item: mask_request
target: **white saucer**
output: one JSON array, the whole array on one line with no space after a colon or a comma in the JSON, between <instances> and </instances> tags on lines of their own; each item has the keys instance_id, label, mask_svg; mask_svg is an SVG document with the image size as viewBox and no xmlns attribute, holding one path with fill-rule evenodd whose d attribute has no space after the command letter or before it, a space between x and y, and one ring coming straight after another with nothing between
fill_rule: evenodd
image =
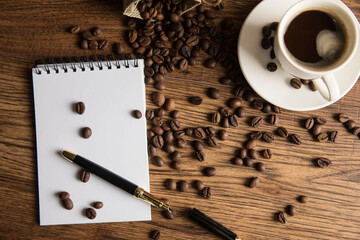
<instances>
[{"instance_id":1,"label":"white saucer","mask_svg":"<svg viewBox=\"0 0 360 240\"><path fill-rule=\"evenodd\" d=\"M280 20L287 10L299 0L263 0L254 8L245 21L240 32L238 47L238 56L241 68L245 77L250 85L262 98L275 105L290 110L301 111L316 110L327 106L335 102L344 96L355 84L360 74L360 47L358 47L353 59L345 66L334 75L338 80L340 91L340 97L332 101L328 101L323 98L318 91L314 92L310 90L306 85L299 89L295 89L290 86L291 75L285 72L279 65L276 59L271 60L270 55L270 49L264 50L260 44L262 37L262 28L272 22ZM279 66L276 72L270 72L266 69L266 64L273 60Z\"/></svg>"}]
</instances>

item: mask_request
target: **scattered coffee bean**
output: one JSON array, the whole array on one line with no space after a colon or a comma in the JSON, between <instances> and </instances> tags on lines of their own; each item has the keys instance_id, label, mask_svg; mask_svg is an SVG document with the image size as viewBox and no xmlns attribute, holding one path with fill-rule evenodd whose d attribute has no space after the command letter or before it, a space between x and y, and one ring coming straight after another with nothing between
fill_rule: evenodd
<instances>
[{"instance_id":1,"label":"scattered coffee bean","mask_svg":"<svg viewBox=\"0 0 360 240\"><path fill-rule=\"evenodd\" d=\"M247 157L247 149L243 148L242 148L238 150L238 154L237 154L239 158L244 159Z\"/></svg>"},{"instance_id":2,"label":"scattered coffee bean","mask_svg":"<svg viewBox=\"0 0 360 240\"><path fill-rule=\"evenodd\" d=\"M70 31L70 33L74 34L80 32L81 29L80 28L78 25L75 25L71 27L69 31Z\"/></svg>"},{"instance_id":3,"label":"scattered coffee bean","mask_svg":"<svg viewBox=\"0 0 360 240\"><path fill-rule=\"evenodd\" d=\"M264 49L269 49L271 47L271 43L269 38L268 37L264 37L261 41L261 47Z\"/></svg>"},{"instance_id":4,"label":"scattered coffee bean","mask_svg":"<svg viewBox=\"0 0 360 240\"><path fill-rule=\"evenodd\" d=\"M74 209L73 208L73 203L71 199L69 198L65 198L67 199L62 199L62 203L65 209L66 208L68 210Z\"/></svg>"},{"instance_id":5,"label":"scattered coffee bean","mask_svg":"<svg viewBox=\"0 0 360 240\"><path fill-rule=\"evenodd\" d=\"M263 133L259 131L253 131L249 134L249 138L254 140L258 140L262 138L262 135Z\"/></svg>"},{"instance_id":6,"label":"scattered coffee bean","mask_svg":"<svg viewBox=\"0 0 360 240\"><path fill-rule=\"evenodd\" d=\"M265 171L265 167L263 163L262 162L258 162L255 166L255 167L257 171L264 172Z\"/></svg>"},{"instance_id":7,"label":"scattered coffee bean","mask_svg":"<svg viewBox=\"0 0 360 240\"><path fill-rule=\"evenodd\" d=\"M170 111L176 110L175 109L175 101L173 99L169 98L165 100L164 106L165 110Z\"/></svg>"},{"instance_id":8,"label":"scattered coffee bean","mask_svg":"<svg viewBox=\"0 0 360 240\"><path fill-rule=\"evenodd\" d=\"M215 176L216 174L216 169L213 167L207 167L203 169L203 171L204 175L209 176Z\"/></svg>"},{"instance_id":9,"label":"scattered coffee bean","mask_svg":"<svg viewBox=\"0 0 360 240\"><path fill-rule=\"evenodd\" d=\"M251 139L247 141L245 145L245 148L248 149L254 149L256 146L257 145L257 141L253 139Z\"/></svg>"},{"instance_id":10,"label":"scattered coffee bean","mask_svg":"<svg viewBox=\"0 0 360 240\"><path fill-rule=\"evenodd\" d=\"M273 62L271 62L267 64L267 67L268 71L273 72L275 72L277 69L277 65Z\"/></svg>"},{"instance_id":11,"label":"scattered coffee bean","mask_svg":"<svg viewBox=\"0 0 360 240\"><path fill-rule=\"evenodd\" d=\"M239 121L237 116L236 115L232 115L228 117L230 125L234 127L237 127L239 125Z\"/></svg>"},{"instance_id":12,"label":"scattered coffee bean","mask_svg":"<svg viewBox=\"0 0 360 240\"><path fill-rule=\"evenodd\" d=\"M60 192L59 194L59 198L63 200L68 199L70 196L71 195L67 192Z\"/></svg>"},{"instance_id":13,"label":"scattered coffee bean","mask_svg":"<svg viewBox=\"0 0 360 240\"><path fill-rule=\"evenodd\" d=\"M171 112L171 117L175 119L178 119L180 116L180 112L177 110L175 110Z\"/></svg>"},{"instance_id":14,"label":"scattered coffee bean","mask_svg":"<svg viewBox=\"0 0 360 240\"><path fill-rule=\"evenodd\" d=\"M317 87L316 86L313 82L314 81L310 81L308 85L311 91L317 91Z\"/></svg>"},{"instance_id":15,"label":"scattered coffee bean","mask_svg":"<svg viewBox=\"0 0 360 240\"><path fill-rule=\"evenodd\" d=\"M159 108L154 111L154 112L157 117L163 117L165 114L165 110L163 108Z\"/></svg>"},{"instance_id":16,"label":"scattered coffee bean","mask_svg":"<svg viewBox=\"0 0 360 240\"><path fill-rule=\"evenodd\" d=\"M229 118L228 117L224 117L222 121L222 127L227 128L231 127L230 126Z\"/></svg>"},{"instance_id":17,"label":"scattered coffee bean","mask_svg":"<svg viewBox=\"0 0 360 240\"><path fill-rule=\"evenodd\" d=\"M286 129L283 127L279 127L277 130L277 134L282 137L284 138L288 137L288 133L287 129Z\"/></svg>"},{"instance_id":18,"label":"scattered coffee bean","mask_svg":"<svg viewBox=\"0 0 360 240\"><path fill-rule=\"evenodd\" d=\"M263 157L266 159L271 159L272 155L272 151L270 149L267 149L263 150Z\"/></svg>"},{"instance_id":19,"label":"scattered coffee bean","mask_svg":"<svg viewBox=\"0 0 360 240\"><path fill-rule=\"evenodd\" d=\"M312 127L312 132L314 136L318 136L321 132L322 130L322 126L319 124L315 124L313 128Z\"/></svg>"},{"instance_id":20,"label":"scattered coffee bean","mask_svg":"<svg viewBox=\"0 0 360 240\"><path fill-rule=\"evenodd\" d=\"M207 92L209 97L213 99L217 99L220 98L220 91L218 89L214 88L209 88Z\"/></svg>"},{"instance_id":21,"label":"scattered coffee bean","mask_svg":"<svg viewBox=\"0 0 360 240\"><path fill-rule=\"evenodd\" d=\"M185 134L188 136L192 136L194 131L194 129L192 128L186 128L185 130Z\"/></svg>"},{"instance_id":22,"label":"scattered coffee bean","mask_svg":"<svg viewBox=\"0 0 360 240\"><path fill-rule=\"evenodd\" d=\"M176 190L176 181L172 179L168 179L165 181L165 185L167 189L172 190Z\"/></svg>"},{"instance_id":23,"label":"scattered coffee bean","mask_svg":"<svg viewBox=\"0 0 360 240\"><path fill-rule=\"evenodd\" d=\"M159 92L154 92L152 95L153 102L158 106L160 107L164 105L166 99L164 95L165 94L163 94Z\"/></svg>"},{"instance_id":24,"label":"scattered coffee bean","mask_svg":"<svg viewBox=\"0 0 360 240\"><path fill-rule=\"evenodd\" d=\"M151 156L156 156L157 152L156 148L151 144L149 144L148 147L148 155Z\"/></svg>"},{"instance_id":25,"label":"scattered coffee bean","mask_svg":"<svg viewBox=\"0 0 360 240\"><path fill-rule=\"evenodd\" d=\"M203 149L203 145L200 141L196 140L195 139L192 143L193 148L197 151L202 151Z\"/></svg>"},{"instance_id":26,"label":"scattered coffee bean","mask_svg":"<svg viewBox=\"0 0 360 240\"><path fill-rule=\"evenodd\" d=\"M242 107L240 107L236 109L234 113L237 117L242 118L245 116L245 109Z\"/></svg>"},{"instance_id":27,"label":"scattered coffee bean","mask_svg":"<svg viewBox=\"0 0 360 240\"><path fill-rule=\"evenodd\" d=\"M278 221L283 224L287 223L287 214L286 213L281 211L280 213L279 211L278 217Z\"/></svg>"},{"instance_id":28,"label":"scattered coffee bean","mask_svg":"<svg viewBox=\"0 0 360 240\"><path fill-rule=\"evenodd\" d=\"M195 137L195 138L200 139L204 139L206 135L203 129L204 128L195 128L193 133Z\"/></svg>"},{"instance_id":29,"label":"scattered coffee bean","mask_svg":"<svg viewBox=\"0 0 360 240\"><path fill-rule=\"evenodd\" d=\"M152 162L155 166L162 167L164 165L164 161L161 157L157 156L155 156L152 158Z\"/></svg>"},{"instance_id":30,"label":"scattered coffee bean","mask_svg":"<svg viewBox=\"0 0 360 240\"><path fill-rule=\"evenodd\" d=\"M224 108L220 108L219 112L221 116L226 117L227 117L231 114L229 114L229 109L222 107Z\"/></svg>"},{"instance_id":31,"label":"scattered coffee bean","mask_svg":"<svg viewBox=\"0 0 360 240\"><path fill-rule=\"evenodd\" d=\"M206 66L204 67L211 68L215 68L217 64L216 60L212 58L210 58L206 60L204 65Z\"/></svg>"},{"instance_id":32,"label":"scattered coffee bean","mask_svg":"<svg viewBox=\"0 0 360 240\"><path fill-rule=\"evenodd\" d=\"M255 117L253 117L251 121L251 125L250 123L251 126L256 128L262 125L263 121L263 118L259 116Z\"/></svg>"},{"instance_id":33,"label":"scattered coffee bean","mask_svg":"<svg viewBox=\"0 0 360 240\"><path fill-rule=\"evenodd\" d=\"M137 110L135 110L131 113L134 113L132 114L136 119L140 119L142 116L142 115L141 111Z\"/></svg>"},{"instance_id":34,"label":"scattered coffee bean","mask_svg":"<svg viewBox=\"0 0 360 240\"><path fill-rule=\"evenodd\" d=\"M266 113L270 113L272 109L271 104L267 103L264 103L262 109L263 112Z\"/></svg>"},{"instance_id":35,"label":"scattered coffee bean","mask_svg":"<svg viewBox=\"0 0 360 240\"><path fill-rule=\"evenodd\" d=\"M318 166L322 168L327 167L332 164L331 160L330 160L326 158L318 158L316 161L317 166Z\"/></svg>"},{"instance_id":36,"label":"scattered coffee bean","mask_svg":"<svg viewBox=\"0 0 360 240\"><path fill-rule=\"evenodd\" d=\"M93 36L97 36L100 35L101 31L102 30L98 27L94 27L91 31L91 32Z\"/></svg>"},{"instance_id":37,"label":"scattered coffee bean","mask_svg":"<svg viewBox=\"0 0 360 240\"><path fill-rule=\"evenodd\" d=\"M302 141L299 135L295 134L292 134L289 136L291 141L296 144L298 145L302 144Z\"/></svg>"},{"instance_id":38,"label":"scattered coffee bean","mask_svg":"<svg viewBox=\"0 0 360 240\"><path fill-rule=\"evenodd\" d=\"M275 138L274 134L267 132L263 132L262 137L263 140L269 143L272 143L275 139Z\"/></svg>"},{"instance_id":39,"label":"scattered coffee bean","mask_svg":"<svg viewBox=\"0 0 360 240\"><path fill-rule=\"evenodd\" d=\"M360 127L355 127L351 129L352 134L354 135L358 135L360 132ZM332 137L333 133L336 137L338 132L339 131L333 131L331 134Z\"/></svg>"},{"instance_id":40,"label":"scattered coffee bean","mask_svg":"<svg viewBox=\"0 0 360 240\"><path fill-rule=\"evenodd\" d=\"M262 30L262 33L264 37L270 37L271 33L271 28L268 26L264 26Z\"/></svg>"},{"instance_id":41,"label":"scattered coffee bean","mask_svg":"<svg viewBox=\"0 0 360 240\"><path fill-rule=\"evenodd\" d=\"M172 142L174 138L173 133L169 130L167 131L165 131L162 137L163 137L163 140L168 143L168 142Z\"/></svg>"},{"instance_id":42,"label":"scattered coffee bean","mask_svg":"<svg viewBox=\"0 0 360 240\"><path fill-rule=\"evenodd\" d=\"M296 208L292 205L287 206L287 210L286 208L288 214L291 216L294 216L296 213Z\"/></svg>"},{"instance_id":43,"label":"scattered coffee bean","mask_svg":"<svg viewBox=\"0 0 360 240\"><path fill-rule=\"evenodd\" d=\"M116 43L114 46L116 54L121 55L123 54L125 50L124 51L124 47L123 44L119 43ZM146 63L145 65L147 65Z\"/></svg>"},{"instance_id":44,"label":"scattered coffee bean","mask_svg":"<svg viewBox=\"0 0 360 240\"><path fill-rule=\"evenodd\" d=\"M318 116L316 117L315 118L316 122L321 125L323 125L327 123L327 120Z\"/></svg>"},{"instance_id":45,"label":"scattered coffee bean","mask_svg":"<svg viewBox=\"0 0 360 240\"><path fill-rule=\"evenodd\" d=\"M228 136L228 134L226 130L220 130L218 135L220 139L224 141L225 140L227 140Z\"/></svg>"},{"instance_id":46,"label":"scattered coffee bean","mask_svg":"<svg viewBox=\"0 0 360 240\"><path fill-rule=\"evenodd\" d=\"M82 33L82 37L87 40L90 41L93 39L93 36L90 31L87 30Z\"/></svg>"},{"instance_id":47,"label":"scattered coffee bean","mask_svg":"<svg viewBox=\"0 0 360 240\"><path fill-rule=\"evenodd\" d=\"M252 167L254 164L253 160L251 158L247 157L243 159L243 162L244 166L248 167Z\"/></svg>"},{"instance_id":48,"label":"scattered coffee bean","mask_svg":"<svg viewBox=\"0 0 360 240\"><path fill-rule=\"evenodd\" d=\"M290 82L290 84L293 88L298 89L300 89L302 85L301 81L299 80L301 79L296 78L292 78Z\"/></svg>"},{"instance_id":49,"label":"scattered coffee bean","mask_svg":"<svg viewBox=\"0 0 360 240\"><path fill-rule=\"evenodd\" d=\"M202 181L198 180L195 180L194 183L195 190L196 189L199 191L204 190L202 189L206 186L205 185Z\"/></svg>"},{"instance_id":50,"label":"scattered coffee bean","mask_svg":"<svg viewBox=\"0 0 360 240\"><path fill-rule=\"evenodd\" d=\"M216 124L220 123L221 119L220 113L216 112L214 112L211 116L211 121Z\"/></svg>"},{"instance_id":51,"label":"scattered coffee bean","mask_svg":"<svg viewBox=\"0 0 360 240\"><path fill-rule=\"evenodd\" d=\"M84 127L82 130L82 134L83 138L87 139L91 137L92 133L92 132L91 128L88 127Z\"/></svg>"},{"instance_id":52,"label":"scattered coffee bean","mask_svg":"<svg viewBox=\"0 0 360 240\"><path fill-rule=\"evenodd\" d=\"M180 161L181 159L181 153L179 151L175 150L174 152L169 155L171 156L169 156L171 160L176 161Z\"/></svg>"},{"instance_id":53,"label":"scattered coffee bean","mask_svg":"<svg viewBox=\"0 0 360 240\"><path fill-rule=\"evenodd\" d=\"M241 107L242 103L240 99L236 98L231 98L230 100L229 98L227 105L231 108L235 109L236 108Z\"/></svg>"},{"instance_id":54,"label":"scattered coffee bean","mask_svg":"<svg viewBox=\"0 0 360 240\"><path fill-rule=\"evenodd\" d=\"M93 203L94 208L99 209L101 209L103 206L103 202L99 201Z\"/></svg>"},{"instance_id":55,"label":"scattered coffee bean","mask_svg":"<svg viewBox=\"0 0 360 240\"><path fill-rule=\"evenodd\" d=\"M185 132L181 130L177 130L179 131L175 131L173 134L174 137L177 138L181 138L185 136Z\"/></svg>"},{"instance_id":56,"label":"scattered coffee bean","mask_svg":"<svg viewBox=\"0 0 360 240\"><path fill-rule=\"evenodd\" d=\"M168 210L163 210L162 213L164 217L171 220L174 219L174 213L172 212L166 211ZM176 189L175 187L174 191Z\"/></svg>"},{"instance_id":57,"label":"scattered coffee bean","mask_svg":"<svg viewBox=\"0 0 360 240\"><path fill-rule=\"evenodd\" d=\"M156 135L152 137L151 141L152 145L156 148L162 148L164 144L164 140L163 140L162 136Z\"/></svg>"},{"instance_id":58,"label":"scattered coffee bean","mask_svg":"<svg viewBox=\"0 0 360 240\"><path fill-rule=\"evenodd\" d=\"M195 105L200 105L202 102L202 98L197 96L194 96L189 98L189 102Z\"/></svg>"},{"instance_id":59,"label":"scattered coffee bean","mask_svg":"<svg viewBox=\"0 0 360 240\"><path fill-rule=\"evenodd\" d=\"M207 136L215 136L215 129L212 127L206 127L205 129L204 127L204 132L205 132Z\"/></svg>"},{"instance_id":60,"label":"scattered coffee bean","mask_svg":"<svg viewBox=\"0 0 360 240\"><path fill-rule=\"evenodd\" d=\"M298 201L302 203L306 203L308 201L308 197L303 195L302 195L298 197Z\"/></svg>"},{"instance_id":61,"label":"scattered coffee bean","mask_svg":"<svg viewBox=\"0 0 360 240\"><path fill-rule=\"evenodd\" d=\"M179 191L184 192L186 192L188 190L189 186L188 182L183 180L182 180L178 182L178 187Z\"/></svg>"},{"instance_id":62,"label":"scattered coffee bean","mask_svg":"<svg viewBox=\"0 0 360 240\"><path fill-rule=\"evenodd\" d=\"M281 108L277 106L273 105L272 107L274 112L280 114L281 112Z\"/></svg>"},{"instance_id":63,"label":"scattered coffee bean","mask_svg":"<svg viewBox=\"0 0 360 240\"><path fill-rule=\"evenodd\" d=\"M153 110L146 110L145 116L147 120L152 120L154 118L155 114Z\"/></svg>"},{"instance_id":64,"label":"scattered coffee bean","mask_svg":"<svg viewBox=\"0 0 360 240\"><path fill-rule=\"evenodd\" d=\"M258 100L253 100L251 103L251 104L254 109L261 110L263 109L263 102L262 102Z\"/></svg>"},{"instance_id":65,"label":"scattered coffee bean","mask_svg":"<svg viewBox=\"0 0 360 240\"><path fill-rule=\"evenodd\" d=\"M109 45L108 40L104 39L105 40L99 40L98 43L98 49L101 50L107 49L107 48Z\"/></svg>"},{"instance_id":66,"label":"scattered coffee bean","mask_svg":"<svg viewBox=\"0 0 360 240\"><path fill-rule=\"evenodd\" d=\"M201 151L196 151L195 154L196 158L201 162L205 160L205 154Z\"/></svg>"},{"instance_id":67,"label":"scattered coffee bean","mask_svg":"<svg viewBox=\"0 0 360 240\"><path fill-rule=\"evenodd\" d=\"M150 234L150 238L151 238L155 240L159 240L161 238L161 234L160 231L156 230L152 231Z\"/></svg>"},{"instance_id":68,"label":"scattered coffee bean","mask_svg":"<svg viewBox=\"0 0 360 240\"><path fill-rule=\"evenodd\" d=\"M279 118L277 114L270 114L269 117L269 123L273 125L277 125L278 124L278 120Z\"/></svg>"},{"instance_id":69,"label":"scattered coffee bean","mask_svg":"<svg viewBox=\"0 0 360 240\"><path fill-rule=\"evenodd\" d=\"M234 158L233 161L234 166L235 165L242 166L243 164L243 159L239 158Z\"/></svg>"},{"instance_id":70,"label":"scattered coffee bean","mask_svg":"<svg viewBox=\"0 0 360 240\"><path fill-rule=\"evenodd\" d=\"M178 138L177 141L177 146L180 148L184 148L188 145L187 144L186 140L182 138Z\"/></svg>"},{"instance_id":71,"label":"scattered coffee bean","mask_svg":"<svg viewBox=\"0 0 360 240\"><path fill-rule=\"evenodd\" d=\"M88 44L89 49L93 50L97 50L98 48L98 42L94 40L90 40L92 41L89 41L89 46Z\"/></svg>"},{"instance_id":72,"label":"scattered coffee bean","mask_svg":"<svg viewBox=\"0 0 360 240\"><path fill-rule=\"evenodd\" d=\"M90 172L86 170L82 170L80 174L80 180L85 183L89 181L90 177Z\"/></svg>"},{"instance_id":73,"label":"scattered coffee bean","mask_svg":"<svg viewBox=\"0 0 360 240\"><path fill-rule=\"evenodd\" d=\"M89 49L89 44L88 40L84 40L86 39L82 40L80 45L82 49L87 50L85 49Z\"/></svg>"},{"instance_id":74,"label":"scattered coffee bean","mask_svg":"<svg viewBox=\"0 0 360 240\"><path fill-rule=\"evenodd\" d=\"M81 115L82 114L85 112L85 104L82 102L77 102L76 105L75 109L76 107L76 112Z\"/></svg>"},{"instance_id":75,"label":"scattered coffee bean","mask_svg":"<svg viewBox=\"0 0 360 240\"><path fill-rule=\"evenodd\" d=\"M171 120L170 123L170 128L174 131L175 131L179 130L181 126L179 121L175 120Z\"/></svg>"},{"instance_id":76,"label":"scattered coffee bean","mask_svg":"<svg viewBox=\"0 0 360 240\"><path fill-rule=\"evenodd\" d=\"M248 154L249 158L253 159L257 159L258 157L258 152L257 151L253 149L249 149L248 152Z\"/></svg>"},{"instance_id":77,"label":"scattered coffee bean","mask_svg":"<svg viewBox=\"0 0 360 240\"><path fill-rule=\"evenodd\" d=\"M356 124L355 121L351 120L347 120L349 121L345 122L345 124L344 124L347 129L350 130L354 128L355 126L356 128Z\"/></svg>"},{"instance_id":78,"label":"scattered coffee bean","mask_svg":"<svg viewBox=\"0 0 360 240\"><path fill-rule=\"evenodd\" d=\"M95 219L97 214L96 213L95 209L91 208L87 208L85 211L86 216L90 219Z\"/></svg>"},{"instance_id":79,"label":"scattered coffee bean","mask_svg":"<svg viewBox=\"0 0 360 240\"><path fill-rule=\"evenodd\" d=\"M305 122L305 128L309 130L314 126L315 120L312 118L308 118Z\"/></svg>"},{"instance_id":80,"label":"scattered coffee bean","mask_svg":"<svg viewBox=\"0 0 360 240\"><path fill-rule=\"evenodd\" d=\"M255 177L251 178L249 182L249 186L250 188L254 188L255 187L259 184L260 180L258 177Z\"/></svg>"},{"instance_id":81,"label":"scattered coffee bean","mask_svg":"<svg viewBox=\"0 0 360 240\"><path fill-rule=\"evenodd\" d=\"M213 147L217 147L219 145L217 139L214 137L210 137L209 136L208 141L209 146Z\"/></svg>"},{"instance_id":82,"label":"scattered coffee bean","mask_svg":"<svg viewBox=\"0 0 360 240\"><path fill-rule=\"evenodd\" d=\"M168 142L166 142L163 147L162 149L167 153L170 154L174 152L175 151L175 147L172 143Z\"/></svg>"},{"instance_id":83,"label":"scattered coffee bean","mask_svg":"<svg viewBox=\"0 0 360 240\"><path fill-rule=\"evenodd\" d=\"M346 114L342 114L344 113L340 114L339 113L338 118L339 122L344 123L348 121L349 120L350 120L349 116Z\"/></svg>"},{"instance_id":84,"label":"scattered coffee bean","mask_svg":"<svg viewBox=\"0 0 360 240\"><path fill-rule=\"evenodd\" d=\"M329 133L328 136L330 141L335 142L337 141L338 135L338 131L333 131ZM359 134L360 132L360 127L359 129Z\"/></svg>"},{"instance_id":85,"label":"scattered coffee bean","mask_svg":"<svg viewBox=\"0 0 360 240\"><path fill-rule=\"evenodd\" d=\"M212 189L209 187L204 187L201 191L201 196L202 194L203 198L207 199L211 198L212 194Z\"/></svg>"},{"instance_id":86,"label":"scattered coffee bean","mask_svg":"<svg viewBox=\"0 0 360 240\"><path fill-rule=\"evenodd\" d=\"M326 133L322 133L317 136L317 140L320 142L327 142L329 138L328 134Z\"/></svg>"}]
</instances>

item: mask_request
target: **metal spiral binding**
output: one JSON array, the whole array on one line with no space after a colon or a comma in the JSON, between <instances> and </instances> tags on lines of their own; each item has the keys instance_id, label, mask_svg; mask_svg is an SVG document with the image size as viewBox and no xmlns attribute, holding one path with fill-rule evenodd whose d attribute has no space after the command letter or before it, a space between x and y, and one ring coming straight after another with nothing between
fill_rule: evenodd
<instances>
[{"instance_id":1,"label":"metal spiral binding","mask_svg":"<svg viewBox=\"0 0 360 240\"><path fill-rule=\"evenodd\" d=\"M138 54L135 56L134 63L134 67L138 67L139 66L138 63L140 57L141 59L141 56L142 55Z\"/></svg>"},{"instance_id":2,"label":"metal spiral binding","mask_svg":"<svg viewBox=\"0 0 360 240\"><path fill-rule=\"evenodd\" d=\"M55 72L58 73L59 73L59 69L58 64L60 64L60 59L58 58L54 58L54 66L53 64Z\"/></svg>"},{"instance_id":3,"label":"metal spiral binding","mask_svg":"<svg viewBox=\"0 0 360 240\"><path fill-rule=\"evenodd\" d=\"M125 68L129 68L130 64L129 65L129 60L131 57L131 55L130 54L126 54L125 57L124 61L125 65Z\"/></svg>"},{"instance_id":4,"label":"metal spiral binding","mask_svg":"<svg viewBox=\"0 0 360 240\"><path fill-rule=\"evenodd\" d=\"M88 63L88 67L89 67L91 71L94 71L94 61L96 61L95 56L93 56L93 55L89 57Z\"/></svg>"},{"instance_id":5,"label":"metal spiral binding","mask_svg":"<svg viewBox=\"0 0 360 240\"><path fill-rule=\"evenodd\" d=\"M67 57L64 57L62 60L62 68L66 74L68 71L68 69L66 63L69 63L70 61L71 60Z\"/></svg>"},{"instance_id":6,"label":"metal spiral binding","mask_svg":"<svg viewBox=\"0 0 360 240\"><path fill-rule=\"evenodd\" d=\"M80 60L79 65L82 71L85 71L85 62L87 62L87 57L86 56L82 56L81 58L80 56Z\"/></svg>"},{"instance_id":7,"label":"metal spiral binding","mask_svg":"<svg viewBox=\"0 0 360 240\"><path fill-rule=\"evenodd\" d=\"M121 68L120 59L121 61L121 56L117 55L116 54L115 61L115 65L119 70Z\"/></svg>"},{"instance_id":8,"label":"metal spiral binding","mask_svg":"<svg viewBox=\"0 0 360 240\"><path fill-rule=\"evenodd\" d=\"M73 57L71 58L70 67L73 71L74 72L76 72L77 71L76 64L74 63L78 62L78 58L77 57Z\"/></svg>"},{"instance_id":9,"label":"metal spiral binding","mask_svg":"<svg viewBox=\"0 0 360 240\"><path fill-rule=\"evenodd\" d=\"M39 65L43 64L44 63L40 60L36 60L35 63L35 73L39 75L41 74L41 71L38 66Z\"/></svg>"},{"instance_id":10,"label":"metal spiral binding","mask_svg":"<svg viewBox=\"0 0 360 240\"><path fill-rule=\"evenodd\" d=\"M111 65L112 56L111 54L107 55L106 60L105 66L106 65L108 69L112 69L112 63Z\"/></svg>"},{"instance_id":11,"label":"metal spiral binding","mask_svg":"<svg viewBox=\"0 0 360 240\"><path fill-rule=\"evenodd\" d=\"M52 64L52 60L50 59L46 59L45 61L44 68L48 75L49 73L50 75L50 69L49 64Z\"/></svg>"},{"instance_id":12,"label":"metal spiral binding","mask_svg":"<svg viewBox=\"0 0 360 240\"><path fill-rule=\"evenodd\" d=\"M103 70L103 66L102 61L104 61L104 55L98 55L97 60L97 68L98 66L99 70Z\"/></svg>"}]
</instances>

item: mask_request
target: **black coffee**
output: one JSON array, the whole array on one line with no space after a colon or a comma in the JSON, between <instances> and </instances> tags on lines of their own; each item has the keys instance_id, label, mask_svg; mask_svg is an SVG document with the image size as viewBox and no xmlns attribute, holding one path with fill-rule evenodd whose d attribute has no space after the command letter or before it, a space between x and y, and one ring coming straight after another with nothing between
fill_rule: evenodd
<instances>
[{"instance_id":1,"label":"black coffee","mask_svg":"<svg viewBox=\"0 0 360 240\"><path fill-rule=\"evenodd\" d=\"M326 67L336 62L341 56L344 51L345 45L345 36L338 20L323 11L317 10L310 10L301 13L292 20L289 25L284 36L285 45L293 56L298 60L299 60L309 67L321 68Z\"/></svg>"}]
</instances>

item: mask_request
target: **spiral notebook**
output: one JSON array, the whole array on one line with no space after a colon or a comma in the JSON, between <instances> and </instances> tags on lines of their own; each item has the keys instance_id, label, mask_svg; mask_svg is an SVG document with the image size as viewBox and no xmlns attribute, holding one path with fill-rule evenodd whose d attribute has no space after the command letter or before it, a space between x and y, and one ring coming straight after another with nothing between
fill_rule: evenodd
<instances>
[{"instance_id":1,"label":"spiral notebook","mask_svg":"<svg viewBox=\"0 0 360 240\"><path fill-rule=\"evenodd\" d=\"M48 225L151 220L151 213L149 204L135 198L129 194L95 175L91 175L90 179L87 183L81 182L79 176L81 169L78 165L66 161L60 154L60 150L67 150L78 154L112 171L149 191L149 177L147 152L146 123L146 118L136 119L130 114L135 108L145 113L145 91L143 71L143 60L124 60L108 60L86 61L37 65L32 71L35 112L38 179L39 209L40 225ZM97 201L101 201L105 205L100 209L96 209L97 215L92 221L85 216L84 211ZM66 210L57 194L63 191L68 192L74 205L73 210ZM75 103L80 101L85 103L85 112L81 115L77 114L74 108ZM92 137L86 139L81 136L80 131L84 127L90 127L92 131Z\"/></svg>"}]
</instances>

